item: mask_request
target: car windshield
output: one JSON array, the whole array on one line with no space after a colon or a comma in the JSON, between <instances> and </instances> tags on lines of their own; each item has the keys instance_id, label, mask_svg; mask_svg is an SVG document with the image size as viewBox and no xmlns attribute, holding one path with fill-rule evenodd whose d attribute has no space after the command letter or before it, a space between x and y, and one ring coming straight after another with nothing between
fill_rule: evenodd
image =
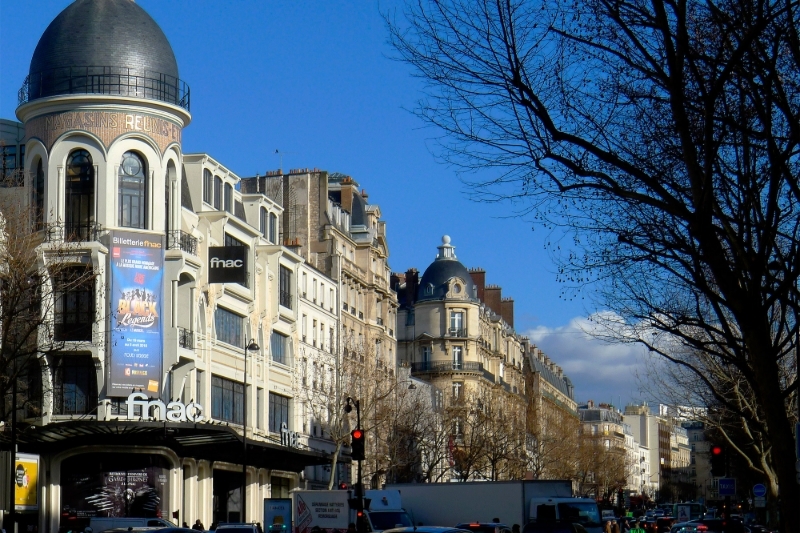
<instances>
[{"instance_id":1,"label":"car windshield","mask_svg":"<svg viewBox=\"0 0 800 533\"><path fill-rule=\"evenodd\" d=\"M558 508L559 516L562 520L581 524L585 526L593 527L600 526L600 519L597 504L593 502L571 502L567 503L558 503Z\"/></svg>"},{"instance_id":2,"label":"car windshield","mask_svg":"<svg viewBox=\"0 0 800 533\"><path fill-rule=\"evenodd\" d=\"M413 527L413 525L407 514L403 511L370 511L369 516L374 530L378 530L380 531L397 527Z\"/></svg>"}]
</instances>

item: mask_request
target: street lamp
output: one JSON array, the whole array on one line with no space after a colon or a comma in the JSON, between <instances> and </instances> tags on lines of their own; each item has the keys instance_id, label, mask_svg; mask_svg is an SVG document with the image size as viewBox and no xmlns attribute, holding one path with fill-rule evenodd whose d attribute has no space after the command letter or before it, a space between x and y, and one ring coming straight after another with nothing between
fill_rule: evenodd
<instances>
[{"instance_id":1,"label":"street lamp","mask_svg":"<svg viewBox=\"0 0 800 533\"><path fill-rule=\"evenodd\" d=\"M242 440L243 444L242 467L241 505L241 522L246 523L246 498L247 442L246 429L247 423L247 359L249 351L255 352L260 349L259 345L253 340L244 348L244 367L243 406L243 429Z\"/></svg>"}]
</instances>

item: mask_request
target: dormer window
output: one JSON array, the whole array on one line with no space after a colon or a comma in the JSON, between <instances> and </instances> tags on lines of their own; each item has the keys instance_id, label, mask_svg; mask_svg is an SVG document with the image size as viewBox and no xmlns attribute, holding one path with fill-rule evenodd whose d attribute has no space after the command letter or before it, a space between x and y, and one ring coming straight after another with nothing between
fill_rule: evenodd
<instances>
[{"instance_id":1,"label":"dormer window","mask_svg":"<svg viewBox=\"0 0 800 533\"><path fill-rule=\"evenodd\" d=\"M428 295L432 295L434 289L433 284L431 284L429 283L425 288L425 294Z\"/></svg>"}]
</instances>

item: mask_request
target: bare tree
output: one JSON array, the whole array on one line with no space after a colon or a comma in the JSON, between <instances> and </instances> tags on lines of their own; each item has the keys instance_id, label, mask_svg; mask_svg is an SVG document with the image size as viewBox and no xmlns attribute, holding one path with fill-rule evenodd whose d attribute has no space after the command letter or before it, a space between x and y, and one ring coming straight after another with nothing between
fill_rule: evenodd
<instances>
[{"instance_id":1,"label":"bare tree","mask_svg":"<svg viewBox=\"0 0 800 533\"><path fill-rule=\"evenodd\" d=\"M528 460L528 468L534 479L575 479L578 466L580 436L580 421L578 416L544 399L532 402L528 414L528 427L532 442L532 451Z\"/></svg>"},{"instance_id":2,"label":"bare tree","mask_svg":"<svg viewBox=\"0 0 800 533\"><path fill-rule=\"evenodd\" d=\"M0 421L4 422L2 430L14 450L19 433L30 425L30 420L44 416L46 397L54 404L54 380L50 379L49 364L67 348L67 340L76 329L74 324L68 324L65 318L76 302L69 299L79 289L95 283L96 273L81 263L77 243L49 242L47 233L40 223L41 215L31 208L23 187L24 177L20 171L16 171L5 175L0 187ZM97 308L97 302L86 300L85 305L93 309ZM78 348L81 342L71 342L70 349ZM15 520L13 505L9 519L12 524ZM91 325L81 324L88 329L91 336ZM82 291L85 296L95 291Z\"/></svg>"},{"instance_id":3,"label":"bare tree","mask_svg":"<svg viewBox=\"0 0 800 533\"><path fill-rule=\"evenodd\" d=\"M389 21L391 39L399 54L426 81L426 95L417 113L442 131L442 158L467 170L483 171L474 183L479 199L515 201L520 213L572 233L575 239L552 244L561 248L560 278L576 288L596 281L600 298L629 325L662 332L734 369L749 383L755 405L744 412L710 381L704 381L717 401L761 429L772 444L769 459L780 483L783 529L800 531L799 490L794 477L793 416L787 407L798 386L796 373L786 380L782 370L797 353L800 261L800 188L796 182L800 169L800 14L797 0L726 0L702 2L651 0L544 0L410 0L403 21ZM674 358L645 334L637 340L704 380L702 365Z\"/></svg>"}]
</instances>

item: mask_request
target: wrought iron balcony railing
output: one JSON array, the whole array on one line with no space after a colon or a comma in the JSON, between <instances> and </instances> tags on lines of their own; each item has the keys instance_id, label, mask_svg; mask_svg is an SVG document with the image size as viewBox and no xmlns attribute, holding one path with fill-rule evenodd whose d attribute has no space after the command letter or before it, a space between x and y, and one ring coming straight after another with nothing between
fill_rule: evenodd
<instances>
[{"instance_id":1,"label":"wrought iron balcony railing","mask_svg":"<svg viewBox=\"0 0 800 533\"><path fill-rule=\"evenodd\" d=\"M459 361L429 361L425 362L411 362L411 374L426 373L466 372L479 372L484 378L493 383L495 382L495 375L485 369L482 363L470 361L465 362Z\"/></svg>"},{"instance_id":2,"label":"wrought iron balcony railing","mask_svg":"<svg viewBox=\"0 0 800 533\"><path fill-rule=\"evenodd\" d=\"M90 94L117 95L162 101L190 111L190 88L184 81L169 75L150 71L143 72L130 68L107 66L82 66L80 67L61 67L32 74L26 77L18 93L18 103L21 105L40 98L69 94Z\"/></svg>"},{"instance_id":3,"label":"wrought iron balcony railing","mask_svg":"<svg viewBox=\"0 0 800 533\"><path fill-rule=\"evenodd\" d=\"M183 348L194 349L195 344L194 341L194 332L182 327L178 327L179 337L179 346Z\"/></svg>"},{"instance_id":4,"label":"wrought iron balcony railing","mask_svg":"<svg viewBox=\"0 0 800 533\"><path fill-rule=\"evenodd\" d=\"M80 223L52 223L46 224L42 227L46 232L45 237L45 241L50 242L57 242L61 241L68 242L90 242L99 241L100 234L103 230L102 225L92 222L82 222Z\"/></svg>"},{"instance_id":5,"label":"wrought iron balcony railing","mask_svg":"<svg viewBox=\"0 0 800 533\"><path fill-rule=\"evenodd\" d=\"M192 255L197 256L198 240L190 234L182 230L170 230L168 233L168 238L167 249L179 249Z\"/></svg>"}]
</instances>

